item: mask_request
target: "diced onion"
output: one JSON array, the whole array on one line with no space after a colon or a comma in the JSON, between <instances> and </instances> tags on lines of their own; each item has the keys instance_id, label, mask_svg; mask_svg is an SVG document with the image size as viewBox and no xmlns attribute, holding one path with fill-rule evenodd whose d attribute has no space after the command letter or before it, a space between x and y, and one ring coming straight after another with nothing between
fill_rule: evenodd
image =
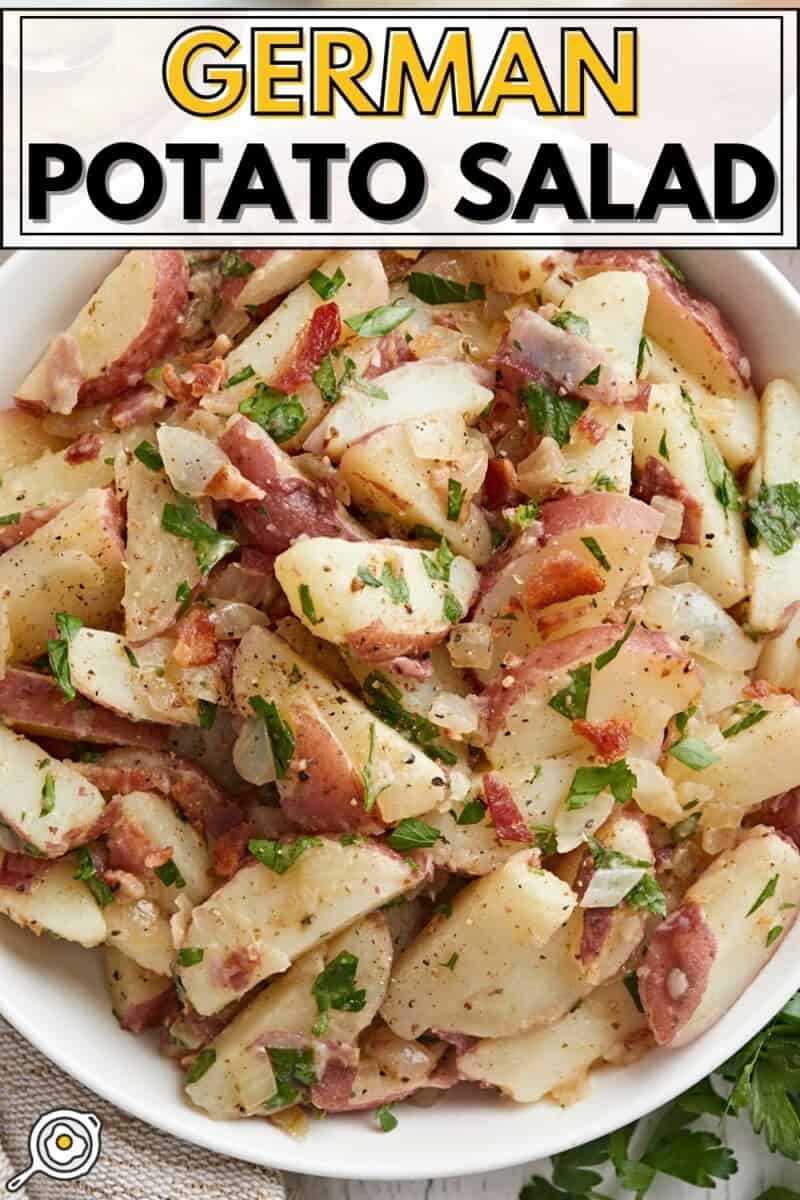
<instances>
[{"instance_id":1,"label":"diced onion","mask_svg":"<svg viewBox=\"0 0 800 1200\"><path fill-rule=\"evenodd\" d=\"M216 444L202 435L178 426L162 425L158 431L158 444L166 472L173 487L181 494L193 497L202 496L209 482L219 470L229 462L228 458Z\"/></svg>"},{"instance_id":2,"label":"diced onion","mask_svg":"<svg viewBox=\"0 0 800 1200\"><path fill-rule=\"evenodd\" d=\"M266 626L269 622L266 614L249 604L235 601L227 601L216 606L209 611L209 619L214 628L215 636L218 640L239 639L254 625Z\"/></svg>"},{"instance_id":3,"label":"diced onion","mask_svg":"<svg viewBox=\"0 0 800 1200\"><path fill-rule=\"evenodd\" d=\"M636 778L636 783L633 794L634 801L641 811L669 825L679 822L685 815L676 797L674 784L661 770L657 764L645 758L635 758L628 755L628 763Z\"/></svg>"},{"instance_id":4,"label":"diced onion","mask_svg":"<svg viewBox=\"0 0 800 1200\"><path fill-rule=\"evenodd\" d=\"M544 437L534 451L517 465L517 476L520 489L528 496L539 499L547 495L552 488L566 478L567 466L566 461L556 441L550 437Z\"/></svg>"},{"instance_id":5,"label":"diced onion","mask_svg":"<svg viewBox=\"0 0 800 1200\"><path fill-rule=\"evenodd\" d=\"M608 818L614 806L614 800L609 791L605 790L592 799L582 808L570 810L563 806L556 815L555 824L558 853L566 853L577 848L583 841L586 834L594 836Z\"/></svg>"},{"instance_id":6,"label":"diced onion","mask_svg":"<svg viewBox=\"0 0 800 1200\"><path fill-rule=\"evenodd\" d=\"M656 546L649 556L649 568L656 583L670 585L689 581L689 564L670 541L656 542Z\"/></svg>"},{"instance_id":7,"label":"diced onion","mask_svg":"<svg viewBox=\"0 0 800 1200\"><path fill-rule=\"evenodd\" d=\"M732 828L714 828L703 830L701 836L701 846L704 852L710 855L715 856L734 847L740 838L740 830Z\"/></svg>"},{"instance_id":8,"label":"diced onion","mask_svg":"<svg viewBox=\"0 0 800 1200\"><path fill-rule=\"evenodd\" d=\"M706 592L695 583L687 582L669 587L659 586L649 589L641 603L642 620L650 629L663 630L677 639L687 648L730 670L750 670L756 665L759 655L759 646L747 637L733 618Z\"/></svg>"},{"instance_id":9,"label":"diced onion","mask_svg":"<svg viewBox=\"0 0 800 1200\"><path fill-rule=\"evenodd\" d=\"M277 777L271 744L265 724L259 717L253 716L247 718L243 724L232 750L233 763L241 778L256 786L262 786L275 781Z\"/></svg>"},{"instance_id":10,"label":"diced onion","mask_svg":"<svg viewBox=\"0 0 800 1200\"><path fill-rule=\"evenodd\" d=\"M639 882L646 872L647 868L621 866L607 869L595 870L588 886L579 903L583 908L612 908L619 904L633 887Z\"/></svg>"},{"instance_id":11,"label":"diced onion","mask_svg":"<svg viewBox=\"0 0 800 1200\"><path fill-rule=\"evenodd\" d=\"M489 625L475 622L460 624L451 634L448 644L448 652L452 666L457 669L488 669L492 661L492 633Z\"/></svg>"},{"instance_id":12,"label":"diced onion","mask_svg":"<svg viewBox=\"0 0 800 1200\"><path fill-rule=\"evenodd\" d=\"M662 538L673 541L678 540L683 526L685 507L680 501L668 496L658 494L653 496L650 505L654 510L662 514L664 518L659 534Z\"/></svg>"},{"instance_id":13,"label":"diced onion","mask_svg":"<svg viewBox=\"0 0 800 1200\"><path fill-rule=\"evenodd\" d=\"M228 303L223 303L214 315L211 324L215 333L224 335L233 340L250 325L249 315L245 312Z\"/></svg>"},{"instance_id":14,"label":"diced onion","mask_svg":"<svg viewBox=\"0 0 800 1200\"><path fill-rule=\"evenodd\" d=\"M433 723L447 731L451 736L459 738L474 732L478 727L480 714L473 698L445 692L440 694L431 706L428 716Z\"/></svg>"},{"instance_id":15,"label":"diced onion","mask_svg":"<svg viewBox=\"0 0 800 1200\"><path fill-rule=\"evenodd\" d=\"M258 1045L250 1045L238 1055L233 1063L226 1063L226 1068L235 1079L241 1105L246 1113L255 1113L263 1109L265 1102L276 1093L276 1084L267 1047Z\"/></svg>"},{"instance_id":16,"label":"diced onion","mask_svg":"<svg viewBox=\"0 0 800 1200\"><path fill-rule=\"evenodd\" d=\"M467 430L463 417L457 412L435 414L408 422L406 428L408 438L415 455L423 461L439 460L449 462L456 461L463 457L468 445Z\"/></svg>"}]
</instances>

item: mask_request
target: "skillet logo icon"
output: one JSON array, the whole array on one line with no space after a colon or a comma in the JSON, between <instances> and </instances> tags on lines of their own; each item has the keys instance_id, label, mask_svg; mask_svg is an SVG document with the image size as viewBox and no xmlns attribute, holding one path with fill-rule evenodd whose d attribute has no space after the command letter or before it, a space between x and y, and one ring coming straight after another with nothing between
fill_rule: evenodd
<instances>
[{"instance_id":1,"label":"skillet logo icon","mask_svg":"<svg viewBox=\"0 0 800 1200\"><path fill-rule=\"evenodd\" d=\"M34 1174L41 1173L53 1180L66 1181L77 1179L89 1174L100 1156L102 1123L94 1113L68 1109L57 1109L42 1115L32 1128L29 1137L29 1165L20 1173L6 1183L6 1191L13 1193L23 1187Z\"/></svg>"}]
</instances>

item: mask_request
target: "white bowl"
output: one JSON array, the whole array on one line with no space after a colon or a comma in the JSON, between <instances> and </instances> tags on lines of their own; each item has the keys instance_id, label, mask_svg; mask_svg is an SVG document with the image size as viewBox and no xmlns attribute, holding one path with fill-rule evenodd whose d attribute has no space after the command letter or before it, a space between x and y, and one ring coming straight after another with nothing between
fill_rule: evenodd
<instances>
[{"instance_id":1,"label":"white bowl","mask_svg":"<svg viewBox=\"0 0 800 1200\"><path fill-rule=\"evenodd\" d=\"M135 1038L119 1029L106 998L99 956L61 942L35 938L3 920L0 924L0 1011L30 1042L71 1075L114 1104L162 1130L215 1151L259 1163L323 1176L393 1180L444 1176L496 1169L551 1155L625 1125L672 1098L714 1069L757 1031L800 986L800 921L768 965L725 1018L695 1043L677 1051L655 1051L634 1065L596 1072L588 1097L565 1111L547 1102L520 1108L487 1093L458 1088L431 1110L398 1105L399 1126L389 1136L378 1133L368 1113L314 1122L306 1140L295 1142L265 1121L215 1122L190 1107L182 1096L180 1074L173 1064L158 1055L153 1037ZM781 374L800 382L800 298L774 267L758 253L728 250L675 253L696 288L719 302L734 323L753 362L757 383ZM115 252L41 251L17 253L0 271L0 326L6 330L0 393L6 401L54 331L65 326L118 256Z\"/></svg>"}]
</instances>

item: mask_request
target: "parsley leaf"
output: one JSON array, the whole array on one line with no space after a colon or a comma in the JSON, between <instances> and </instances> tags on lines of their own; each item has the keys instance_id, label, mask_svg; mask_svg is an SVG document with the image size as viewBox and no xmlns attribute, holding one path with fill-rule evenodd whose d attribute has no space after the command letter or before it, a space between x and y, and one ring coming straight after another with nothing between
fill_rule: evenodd
<instances>
[{"instance_id":1,"label":"parsley leaf","mask_svg":"<svg viewBox=\"0 0 800 1200\"><path fill-rule=\"evenodd\" d=\"M320 619L317 617L312 595L309 587L305 582L299 585L299 596L302 612L311 625L317 625Z\"/></svg>"},{"instance_id":2,"label":"parsley leaf","mask_svg":"<svg viewBox=\"0 0 800 1200\"><path fill-rule=\"evenodd\" d=\"M14 512L0 516L0 526L8 526L18 524L21 519L21 512Z\"/></svg>"},{"instance_id":3,"label":"parsley leaf","mask_svg":"<svg viewBox=\"0 0 800 1200\"><path fill-rule=\"evenodd\" d=\"M382 1105L377 1109L375 1113L381 1132L386 1133L393 1131L398 1126L398 1119L391 1111L388 1105Z\"/></svg>"},{"instance_id":4,"label":"parsley leaf","mask_svg":"<svg viewBox=\"0 0 800 1200\"><path fill-rule=\"evenodd\" d=\"M667 914L667 904L665 894L655 878L652 874L647 872L625 897L626 902L635 909L643 909L661 918L665 918Z\"/></svg>"},{"instance_id":5,"label":"parsley leaf","mask_svg":"<svg viewBox=\"0 0 800 1200\"><path fill-rule=\"evenodd\" d=\"M601 670L612 662L617 656L633 632L636 623L630 620L622 636L605 651L600 654L596 659L594 665L597 670Z\"/></svg>"},{"instance_id":6,"label":"parsley leaf","mask_svg":"<svg viewBox=\"0 0 800 1200\"><path fill-rule=\"evenodd\" d=\"M685 274L672 260L662 253L659 253L659 258L661 263L669 273L681 284L685 284L686 280Z\"/></svg>"},{"instance_id":7,"label":"parsley leaf","mask_svg":"<svg viewBox=\"0 0 800 1200\"><path fill-rule=\"evenodd\" d=\"M464 487L457 479L449 478L447 489L447 518L451 521L457 521L460 515L464 498Z\"/></svg>"},{"instance_id":8,"label":"parsley leaf","mask_svg":"<svg viewBox=\"0 0 800 1200\"><path fill-rule=\"evenodd\" d=\"M343 950L332 959L315 979L311 989L316 1001L319 1017L312 1031L315 1037L323 1037L328 1029L330 1008L340 1011L361 1012L366 1005L366 990L355 987L358 958L348 951Z\"/></svg>"},{"instance_id":9,"label":"parsley leaf","mask_svg":"<svg viewBox=\"0 0 800 1200\"><path fill-rule=\"evenodd\" d=\"M774 895L779 881L779 874L775 874L768 881L751 907L746 914L746 918L752 916L766 901Z\"/></svg>"},{"instance_id":10,"label":"parsley leaf","mask_svg":"<svg viewBox=\"0 0 800 1200\"><path fill-rule=\"evenodd\" d=\"M423 566L429 578L449 583L451 565L455 557L443 537L434 556L423 554Z\"/></svg>"},{"instance_id":11,"label":"parsley leaf","mask_svg":"<svg viewBox=\"0 0 800 1200\"><path fill-rule=\"evenodd\" d=\"M415 818L404 818L391 832L388 839L389 845L397 851L404 852L431 847L439 840L443 840L443 835L437 830L425 822Z\"/></svg>"},{"instance_id":12,"label":"parsley leaf","mask_svg":"<svg viewBox=\"0 0 800 1200\"><path fill-rule=\"evenodd\" d=\"M532 500L516 506L511 514L511 520L521 530L525 530L539 518L540 512L540 506L537 501Z\"/></svg>"},{"instance_id":13,"label":"parsley leaf","mask_svg":"<svg viewBox=\"0 0 800 1200\"><path fill-rule=\"evenodd\" d=\"M165 886L174 886L178 889L182 889L186 886L186 882L173 858L169 858L164 864L155 869L155 874Z\"/></svg>"},{"instance_id":14,"label":"parsley leaf","mask_svg":"<svg viewBox=\"0 0 800 1200\"><path fill-rule=\"evenodd\" d=\"M356 333L362 337L373 337L382 335L390 332L406 320L415 312L415 308L412 304L402 301L396 301L391 304L383 305L362 313L352 315L344 322Z\"/></svg>"},{"instance_id":15,"label":"parsley leaf","mask_svg":"<svg viewBox=\"0 0 800 1200\"><path fill-rule=\"evenodd\" d=\"M552 696L548 703L551 708L569 720L585 719L591 683L591 663L587 663L575 669L569 669L570 683Z\"/></svg>"},{"instance_id":16,"label":"parsley leaf","mask_svg":"<svg viewBox=\"0 0 800 1200\"><path fill-rule=\"evenodd\" d=\"M410 597L409 588L401 570L399 574L395 575L390 564L385 562L381 573L380 581L394 604L408 604Z\"/></svg>"},{"instance_id":17,"label":"parsley leaf","mask_svg":"<svg viewBox=\"0 0 800 1200\"><path fill-rule=\"evenodd\" d=\"M595 386L598 384L600 377L601 367L598 363L584 378L579 385L584 386Z\"/></svg>"},{"instance_id":18,"label":"parsley leaf","mask_svg":"<svg viewBox=\"0 0 800 1200\"><path fill-rule=\"evenodd\" d=\"M590 337L590 328L589 323L585 318L574 313L568 310L562 310L555 314L551 319L550 323L555 326L584 338Z\"/></svg>"},{"instance_id":19,"label":"parsley leaf","mask_svg":"<svg viewBox=\"0 0 800 1200\"><path fill-rule=\"evenodd\" d=\"M594 537L588 536L581 539L582 544L586 547L605 572L611 571L611 565L607 557L598 542Z\"/></svg>"},{"instance_id":20,"label":"parsley leaf","mask_svg":"<svg viewBox=\"0 0 800 1200\"><path fill-rule=\"evenodd\" d=\"M207 1048L200 1051L191 1064L186 1074L185 1079L187 1085L191 1085L199 1081L216 1062L216 1051L211 1048Z\"/></svg>"},{"instance_id":21,"label":"parsley leaf","mask_svg":"<svg viewBox=\"0 0 800 1200\"><path fill-rule=\"evenodd\" d=\"M789 482L770 486L762 483L756 498L750 502L748 510L748 527L753 543L757 544L759 537L763 537L772 553L777 556L789 552L800 533L800 482Z\"/></svg>"},{"instance_id":22,"label":"parsley leaf","mask_svg":"<svg viewBox=\"0 0 800 1200\"><path fill-rule=\"evenodd\" d=\"M260 696L256 695L249 698L249 703L255 714L262 719L267 729L276 769L276 774L279 779L285 776L295 751L295 739L290 725L283 721L274 702L265 700Z\"/></svg>"},{"instance_id":23,"label":"parsley leaf","mask_svg":"<svg viewBox=\"0 0 800 1200\"><path fill-rule=\"evenodd\" d=\"M225 250L220 257L219 266L220 273L226 278L241 278L250 275L255 269L255 265L247 260L243 259L237 250Z\"/></svg>"},{"instance_id":24,"label":"parsley leaf","mask_svg":"<svg viewBox=\"0 0 800 1200\"><path fill-rule=\"evenodd\" d=\"M666 461L670 461L670 457L667 438L667 431L664 429L659 443L658 452L661 457Z\"/></svg>"},{"instance_id":25,"label":"parsley leaf","mask_svg":"<svg viewBox=\"0 0 800 1200\"><path fill-rule=\"evenodd\" d=\"M369 748L367 761L361 771L361 779L363 791L363 807L368 813L372 809L379 796L389 785L387 784L376 790L373 775L375 743L375 721L370 723L369 738Z\"/></svg>"},{"instance_id":26,"label":"parsley leaf","mask_svg":"<svg viewBox=\"0 0 800 1200\"><path fill-rule=\"evenodd\" d=\"M706 742L700 739L691 737L682 739L672 744L667 752L689 768L696 771L702 771L717 761L719 757Z\"/></svg>"},{"instance_id":27,"label":"parsley leaf","mask_svg":"<svg viewBox=\"0 0 800 1200\"><path fill-rule=\"evenodd\" d=\"M583 401L561 396L542 385L530 382L521 389L520 396L526 406L530 420L536 431L543 436L551 436L561 448L569 442L571 427L580 417L586 406Z\"/></svg>"},{"instance_id":28,"label":"parsley leaf","mask_svg":"<svg viewBox=\"0 0 800 1200\"><path fill-rule=\"evenodd\" d=\"M410 272L408 286L410 293L429 305L470 302L485 299L485 287L473 281L466 285L454 280L430 273Z\"/></svg>"},{"instance_id":29,"label":"parsley leaf","mask_svg":"<svg viewBox=\"0 0 800 1200\"><path fill-rule=\"evenodd\" d=\"M607 473L599 472L595 476L590 485L591 489L611 492L615 492L618 490L615 482Z\"/></svg>"},{"instance_id":30,"label":"parsley leaf","mask_svg":"<svg viewBox=\"0 0 800 1200\"><path fill-rule=\"evenodd\" d=\"M175 600L181 603L177 615L183 616L190 606L192 599L192 590L187 580L184 580L176 586Z\"/></svg>"},{"instance_id":31,"label":"parsley leaf","mask_svg":"<svg viewBox=\"0 0 800 1200\"><path fill-rule=\"evenodd\" d=\"M202 699L198 700L198 724L200 728L208 730L214 726L217 715L217 704L213 702Z\"/></svg>"},{"instance_id":32,"label":"parsley leaf","mask_svg":"<svg viewBox=\"0 0 800 1200\"><path fill-rule=\"evenodd\" d=\"M646 354L652 354L647 338L643 335L639 341L636 366L636 373L637 377L641 374L644 367Z\"/></svg>"},{"instance_id":33,"label":"parsley leaf","mask_svg":"<svg viewBox=\"0 0 800 1200\"><path fill-rule=\"evenodd\" d=\"M113 891L97 873L91 853L87 846L78 848L75 852L75 859L76 869L73 876L75 880L85 882L89 890L100 907L104 907L113 901Z\"/></svg>"},{"instance_id":34,"label":"parsley leaf","mask_svg":"<svg viewBox=\"0 0 800 1200\"><path fill-rule=\"evenodd\" d=\"M338 398L340 384L337 380L332 356L329 351L323 358L313 374L312 379L326 403L333 404Z\"/></svg>"},{"instance_id":35,"label":"parsley leaf","mask_svg":"<svg viewBox=\"0 0 800 1200\"><path fill-rule=\"evenodd\" d=\"M55 778L53 774L48 771L45 776L44 782L42 787L41 798L40 817L44 817L50 814L53 810L55 806Z\"/></svg>"},{"instance_id":36,"label":"parsley leaf","mask_svg":"<svg viewBox=\"0 0 800 1200\"><path fill-rule=\"evenodd\" d=\"M198 565L204 574L209 572L223 558L238 548L238 543L232 538L219 532L200 518L197 504L187 497L179 496L174 504L169 503L164 505L161 522L161 529L177 537L188 540L193 544Z\"/></svg>"},{"instance_id":37,"label":"parsley leaf","mask_svg":"<svg viewBox=\"0 0 800 1200\"><path fill-rule=\"evenodd\" d=\"M382 720L420 746L429 757L451 766L457 762L456 755L439 742L440 730L426 717L410 712L402 706L402 691L379 671L372 671L363 681L362 688L368 707Z\"/></svg>"},{"instance_id":38,"label":"parsley leaf","mask_svg":"<svg viewBox=\"0 0 800 1200\"><path fill-rule=\"evenodd\" d=\"M581 767L577 769L571 783L566 802L566 808L571 811L582 808L608 787L618 804L628 804L631 800L637 779L624 758L614 763L604 766Z\"/></svg>"},{"instance_id":39,"label":"parsley leaf","mask_svg":"<svg viewBox=\"0 0 800 1200\"><path fill-rule=\"evenodd\" d=\"M67 701L73 701L76 697L76 692L71 680L68 651L70 642L83 624L80 619L64 612L58 612L56 616L56 627L59 635L57 639L50 639L47 643L47 655L51 671Z\"/></svg>"},{"instance_id":40,"label":"parsley leaf","mask_svg":"<svg viewBox=\"0 0 800 1200\"><path fill-rule=\"evenodd\" d=\"M465 802L459 814L455 816L456 823L460 826L467 826L480 823L484 820L486 813L486 806L479 798L474 798Z\"/></svg>"},{"instance_id":41,"label":"parsley leaf","mask_svg":"<svg viewBox=\"0 0 800 1200\"><path fill-rule=\"evenodd\" d=\"M302 1049L276 1048L269 1047L268 1052L276 1084L276 1092L265 1101L265 1108L270 1110L291 1105L300 1098L300 1089L306 1089L316 1082L316 1076L313 1060L313 1052L311 1048Z\"/></svg>"},{"instance_id":42,"label":"parsley leaf","mask_svg":"<svg viewBox=\"0 0 800 1200\"><path fill-rule=\"evenodd\" d=\"M191 966L196 965L203 961L204 956L204 952L203 948L195 947L185 947L178 951L177 958L180 965L185 966Z\"/></svg>"},{"instance_id":43,"label":"parsley leaf","mask_svg":"<svg viewBox=\"0 0 800 1200\"><path fill-rule=\"evenodd\" d=\"M248 850L259 862L279 875L286 873L308 849L322 845L321 839L303 834L292 841L285 842L269 839L249 839L248 844Z\"/></svg>"},{"instance_id":44,"label":"parsley leaf","mask_svg":"<svg viewBox=\"0 0 800 1200\"><path fill-rule=\"evenodd\" d=\"M302 427L306 420L306 412L297 397L260 383L249 397L240 403L239 412L249 417L268 433L276 443L283 443L293 437Z\"/></svg>"},{"instance_id":45,"label":"parsley leaf","mask_svg":"<svg viewBox=\"0 0 800 1200\"><path fill-rule=\"evenodd\" d=\"M754 703L744 717L721 732L725 739L733 737L758 723L767 716L767 712L761 705Z\"/></svg>"},{"instance_id":46,"label":"parsley leaf","mask_svg":"<svg viewBox=\"0 0 800 1200\"><path fill-rule=\"evenodd\" d=\"M347 280L340 266L338 267L331 278L318 269L313 270L308 278L308 283L320 298L325 301L331 300Z\"/></svg>"},{"instance_id":47,"label":"parsley leaf","mask_svg":"<svg viewBox=\"0 0 800 1200\"><path fill-rule=\"evenodd\" d=\"M716 497L724 509L741 510L743 506L742 501L734 475L727 465L712 438L703 431L702 444L706 471Z\"/></svg>"},{"instance_id":48,"label":"parsley leaf","mask_svg":"<svg viewBox=\"0 0 800 1200\"><path fill-rule=\"evenodd\" d=\"M226 382L225 387L229 388L246 381L255 376L255 371L252 365L247 365L238 372L229 378Z\"/></svg>"},{"instance_id":49,"label":"parsley leaf","mask_svg":"<svg viewBox=\"0 0 800 1200\"><path fill-rule=\"evenodd\" d=\"M448 590L445 594L443 605L443 616L449 623L454 624L459 622L464 615L464 611L460 602L454 594Z\"/></svg>"},{"instance_id":50,"label":"parsley leaf","mask_svg":"<svg viewBox=\"0 0 800 1200\"><path fill-rule=\"evenodd\" d=\"M144 465L152 471L157 472L162 470L164 465L162 457L156 447L148 440L143 440L134 449L134 456Z\"/></svg>"}]
</instances>

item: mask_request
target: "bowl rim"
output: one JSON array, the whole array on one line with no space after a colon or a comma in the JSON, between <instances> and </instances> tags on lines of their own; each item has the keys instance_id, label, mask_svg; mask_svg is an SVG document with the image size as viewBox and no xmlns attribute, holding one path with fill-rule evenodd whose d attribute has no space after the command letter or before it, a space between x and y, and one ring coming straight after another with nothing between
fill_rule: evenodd
<instances>
[{"instance_id":1,"label":"bowl rim","mask_svg":"<svg viewBox=\"0 0 800 1200\"><path fill-rule=\"evenodd\" d=\"M326 1166L303 1152L309 1142L295 1142L286 1137L262 1151L254 1121L252 1146L232 1146L226 1135L231 1123L206 1118L199 1129L181 1117L197 1110L153 1105L152 1098L127 1091L123 1072L98 1076L81 1059L80 1047L63 1040L57 1025L15 1003L13 990L0 988L0 1015L49 1060L82 1085L123 1112L186 1143L257 1165L328 1178L394 1182L473 1175L532 1163L522 1138L516 1151L514 1142L485 1140L482 1159L462 1166L455 1162L452 1148L445 1152L448 1162L440 1166L424 1159L421 1165L406 1161L383 1169L377 1161L364 1164L347 1155L345 1135L338 1160ZM575 1139L574 1123L567 1121L536 1149L537 1161L583 1144L648 1115L708 1075L763 1027L800 987L800 920L759 975L770 977L765 1011L756 1004L741 1008L749 987L722 1019L684 1051L652 1051L647 1058L665 1062L664 1055L680 1053L686 1060L679 1071L658 1070L646 1089L628 1088L610 1123L608 1109L598 1105L594 1113L581 1114L579 1141ZM736 257L742 258L765 286L800 317L800 295L782 272L759 251L732 249ZM0 283L9 284L17 274L30 269L39 250L17 251L0 266ZM676 260L689 259L696 251L675 252ZM512 1105L509 1112L537 1107ZM434 1110L446 1117L446 1106ZM791 968L793 951L797 966Z\"/></svg>"}]
</instances>

